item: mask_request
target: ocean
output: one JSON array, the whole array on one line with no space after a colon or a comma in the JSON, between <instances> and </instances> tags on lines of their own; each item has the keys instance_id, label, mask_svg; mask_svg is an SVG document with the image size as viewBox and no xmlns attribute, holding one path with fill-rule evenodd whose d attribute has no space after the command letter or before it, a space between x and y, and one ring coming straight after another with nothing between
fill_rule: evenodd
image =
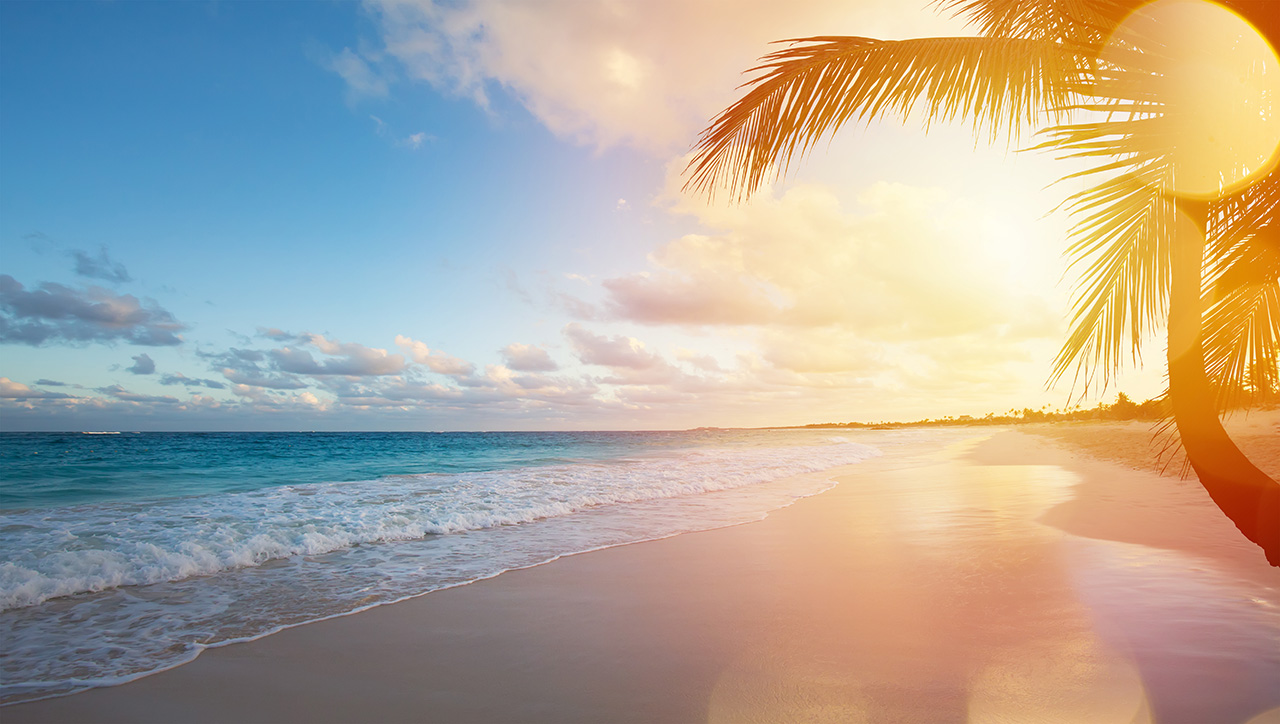
<instances>
[{"instance_id":1,"label":"ocean","mask_svg":"<svg viewBox=\"0 0 1280 724\"><path fill-rule=\"evenodd\" d=\"M750 521L835 484L821 472L864 461L897 446L919 443L940 431L699 430L682 432L408 433L0 433L0 702L22 701L123 682L190 661L206 648L256 638L291 626L345 614L551 561L565 555Z\"/></svg>"}]
</instances>

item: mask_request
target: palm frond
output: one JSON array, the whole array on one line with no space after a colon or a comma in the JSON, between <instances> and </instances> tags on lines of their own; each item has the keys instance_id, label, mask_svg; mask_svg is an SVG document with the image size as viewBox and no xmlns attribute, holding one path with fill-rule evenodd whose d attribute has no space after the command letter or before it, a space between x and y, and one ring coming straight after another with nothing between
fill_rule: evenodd
<instances>
[{"instance_id":1,"label":"palm frond","mask_svg":"<svg viewBox=\"0 0 1280 724\"><path fill-rule=\"evenodd\" d=\"M1075 380L1087 392L1096 385L1104 390L1128 357L1135 365L1140 359L1142 339L1166 318L1171 279L1171 240L1178 217L1175 199L1169 194L1175 180L1171 158L1176 144L1161 96L1150 91L1160 66L1150 51L1111 47L1106 60L1084 69L1074 90L1077 101L1067 110L1087 112L1090 121L1056 125L1041 132L1044 141L1034 148L1054 152L1058 157L1089 161L1089 167L1063 178L1101 178L1092 187L1069 198L1066 206L1073 219L1067 255L1072 269L1083 267L1076 289L1070 333L1056 358L1049 382L1054 383L1075 366Z\"/></svg>"},{"instance_id":2,"label":"palm frond","mask_svg":"<svg viewBox=\"0 0 1280 724\"><path fill-rule=\"evenodd\" d=\"M1035 3L1022 0L936 0L933 4L942 12L951 12L953 16L965 18L984 35L990 37L1017 37L1047 40L1083 46L1100 47L1117 24L1144 0L1041 0Z\"/></svg>"},{"instance_id":3,"label":"palm frond","mask_svg":"<svg viewBox=\"0 0 1280 724\"><path fill-rule=\"evenodd\" d=\"M1278 389L1277 357L1280 353L1280 221L1280 170L1273 173L1241 192L1214 205L1211 210L1204 291L1206 310L1203 320L1206 367L1217 390L1220 410L1249 405L1262 395Z\"/></svg>"},{"instance_id":4,"label":"palm frond","mask_svg":"<svg viewBox=\"0 0 1280 724\"><path fill-rule=\"evenodd\" d=\"M1136 363L1143 338L1166 317L1170 278L1170 231L1176 221L1175 203L1160 192L1149 173L1131 173L1114 176L1072 197L1067 206L1075 220L1067 253L1072 268L1084 265L1077 287L1070 333L1055 361L1050 382L1055 382L1074 366L1077 370L1075 378L1087 394L1095 385L1105 389L1114 373L1122 367L1126 354Z\"/></svg>"},{"instance_id":5,"label":"palm frond","mask_svg":"<svg viewBox=\"0 0 1280 724\"><path fill-rule=\"evenodd\" d=\"M1059 157L1090 161L1091 166L1068 177L1103 177L1101 182L1067 202L1074 219L1069 252L1073 266L1087 263L1078 288L1071 334L1056 359L1052 380L1057 380L1074 364L1087 389L1100 374L1103 387L1121 366L1126 348L1136 361L1141 339L1165 315L1169 285L1170 240L1182 167L1177 152L1187 140L1179 135L1181 115L1192 111L1184 105L1166 105L1169 79L1165 77L1173 51L1157 36L1131 31L1123 39L1122 48L1109 50L1108 58L1082 73L1073 110L1090 112L1094 121L1058 125L1043 132L1044 141L1036 148L1056 151ZM1269 180L1213 204L1203 284L1206 309L1202 327L1207 367L1223 406L1239 403L1246 379L1273 385L1280 323L1280 292L1275 265L1280 263L1280 250L1266 242L1277 233L1271 221L1280 211L1274 172ZM1232 174L1220 176L1220 186Z\"/></svg>"},{"instance_id":6,"label":"palm frond","mask_svg":"<svg viewBox=\"0 0 1280 724\"><path fill-rule=\"evenodd\" d=\"M1068 97L1087 58L1056 43L1018 38L955 37L888 41L857 37L815 37L792 41L792 46L765 56L762 65L749 71L761 74L743 85L749 92L713 120L700 137L686 172L691 174L684 187L712 197L723 183L740 199L755 192L768 177L784 175L794 157L804 155L819 140L854 118L865 123L893 113L904 118L921 109L927 122L957 120L970 121L978 134L985 130L993 141L1005 130L1014 133L1068 105Z\"/></svg>"}]
</instances>

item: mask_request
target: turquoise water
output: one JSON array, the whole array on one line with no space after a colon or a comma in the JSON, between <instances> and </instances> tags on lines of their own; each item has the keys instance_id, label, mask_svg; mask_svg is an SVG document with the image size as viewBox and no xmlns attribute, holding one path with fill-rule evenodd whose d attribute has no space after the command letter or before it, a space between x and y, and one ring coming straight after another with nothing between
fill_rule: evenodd
<instances>
[{"instance_id":1,"label":"turquoise water","mask_svg":"<svg viewBox=\"0 0 1280 724\"><path fill-rule=\"evenodd\" d=\"M386 476L479 471L599 460L720 443L733 446L761 444L777 434L764 431L695 431L683 432L285 433L172 433L156 432L105 434L63 433L0 433L0 509L44 507L117 500L157 498L254 490L272 486L374 479Z\"/></svg>"},{"instance_id":2,"label":"turquoise water","mask_svg":"<svg viewBox=\"0 0 1280 724\"><path fill-rule=\"evenodd\" d=\"M0 437L0 636L6 651L0 666L0 700L12 702L122 682L188 661L207 648L489 577L575 553L753 520L833 484L824 471L861 462L887 449L937 432L730 431L702 430L683 432L421 433L11 433Z\"/></svg>"}]
</instances>

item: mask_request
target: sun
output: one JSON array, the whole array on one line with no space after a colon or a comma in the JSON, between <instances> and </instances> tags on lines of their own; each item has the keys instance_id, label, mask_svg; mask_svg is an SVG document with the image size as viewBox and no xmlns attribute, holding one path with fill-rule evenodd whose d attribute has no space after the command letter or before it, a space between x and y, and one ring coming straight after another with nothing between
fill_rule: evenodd
<instances>
[{"instance_id":1,"label":"sun","mask_svg":"<svg viewBox=\"0 0 1280 724\"><path fill-rule=\"evenodd\" d=\"M1221 5L1203 0L1156 0L1137 9L1114 31L1101 59L1132 70L1116 77L1121 86L1141 84L1140 89L1129 89L1128 98L1143 99L1133 121L1149 126L1144 132L1133 136L1146 142L1131 149L1136 158L1164 156L1173 175L1169 187L1182 198L1212 199L1243 188L1272 170L1280 157L1280 118L1275 105L1280 97L1280 58L1261 33L1242 17Z\"/></svg>"}]
</instances>

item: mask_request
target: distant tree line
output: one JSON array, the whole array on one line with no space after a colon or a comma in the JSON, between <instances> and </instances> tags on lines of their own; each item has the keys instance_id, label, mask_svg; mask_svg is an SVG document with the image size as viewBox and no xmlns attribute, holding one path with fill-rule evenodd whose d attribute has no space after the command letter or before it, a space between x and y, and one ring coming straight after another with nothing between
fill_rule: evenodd
<instances>
[{"instance_id":1,"label":"distant tree line","mask_svg":"<svg viewBox=\"0 0 1280 724\"><path fill-rule=\"evenodd\" d=\"M904 422L899 421L870 423L862 422L804 424L803 428L890 428L924 426L976 425L1011 425L1033 423L1081 421L1129 421L1133 420L1156 421L1171 417L1172 410L1167 397L1163 396L1138 403L1121 391L1113 403L1099 402L1095 407L1085 408L1079 405L1054 409L1047 405L1040 408L1010 409L1003 414L989 413L982 417L964 415ZM1261 391L1254 389L1238 398L1248 400L1247 407L1271 408L1280 404L1280 396L1275 389Z\"/></svg>"}]
</instances>

